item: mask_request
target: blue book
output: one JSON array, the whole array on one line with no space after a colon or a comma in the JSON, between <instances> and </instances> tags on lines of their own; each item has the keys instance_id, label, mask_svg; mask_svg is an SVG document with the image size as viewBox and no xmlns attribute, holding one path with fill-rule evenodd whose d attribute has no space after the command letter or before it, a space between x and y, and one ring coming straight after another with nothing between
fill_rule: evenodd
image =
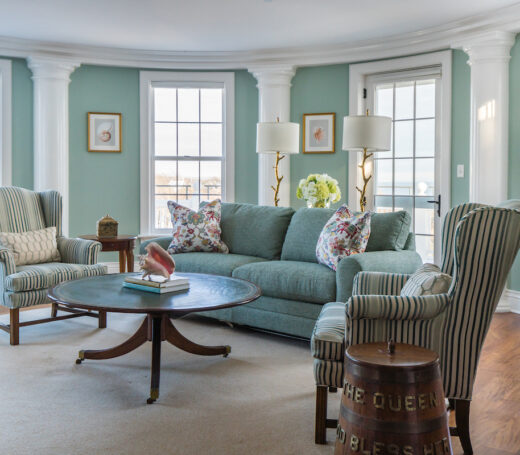
<instances>
[{"instance_id":1,"label":"blue book","mask_svg":"<svg viewBox=\"0 0 520 455\"><path fill-rule=\"evenodd\" d=\"M123 282L123 287L148 292L159 294L174 292L178 291L189 290L189 284L181 284L173 287L163 288L159 288L127 282Z\"/></svg>"}]
</instances>

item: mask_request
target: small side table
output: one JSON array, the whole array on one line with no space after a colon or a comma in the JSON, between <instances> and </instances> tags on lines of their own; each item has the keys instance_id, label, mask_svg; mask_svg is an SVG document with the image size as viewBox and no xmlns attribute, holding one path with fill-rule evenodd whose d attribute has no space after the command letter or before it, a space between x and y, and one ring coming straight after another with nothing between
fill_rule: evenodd
<instances>
[{"instance_id":1,"label":"small side table","mask_svg":"<svg viewBox=\"0 0 520 455\"><path fill-rule=\"evenodd\" d=\"M101 238L96 235L83 235L78 238L97 241L101 243L103 252L115 251L119 251L119 263L120 273L125 273L125 264L128 272L134 272L134 256L133 252L137 236L125 235L119 235L116 237L109 237Z\"/></svg>"}]
</instances>

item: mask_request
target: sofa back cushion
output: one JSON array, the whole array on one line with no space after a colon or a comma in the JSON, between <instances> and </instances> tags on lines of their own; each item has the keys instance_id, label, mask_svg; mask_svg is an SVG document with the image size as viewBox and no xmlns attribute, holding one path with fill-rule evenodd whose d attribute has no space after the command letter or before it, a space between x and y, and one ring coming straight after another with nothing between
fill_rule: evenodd
<instances>
[{"instance_id":1,"label":"sofa back cushion","mask_svg":"<svg viewBox=\"0 0 520 455\"><path fill-rule=\"evenodd\" d=\"M334 209L312 208L301 208L293 215L283 246L281 259L308 262L317 262L316 255L316 248L317 242L323 228L335 211ZM408 236L411 223L411 216L405 211L388 213L373 213L371 220L371 232L367 246L366 251L394 250L398 251L404 249Z\"/></svg>"},{"instance_id":2,"label":"sofa back cushion","mask_svg":"<svg viewBox=\"0 0 520 455\"><path fill-rule=\"evenodd\" d=\"M222 214L221 221L222 239L229 248L230 253L254 256L270 260L280 259L285 236L294 211L292 208L280 207L259 206L251 204L239 203L222 203Z\"/></svg>"}]
</instances>

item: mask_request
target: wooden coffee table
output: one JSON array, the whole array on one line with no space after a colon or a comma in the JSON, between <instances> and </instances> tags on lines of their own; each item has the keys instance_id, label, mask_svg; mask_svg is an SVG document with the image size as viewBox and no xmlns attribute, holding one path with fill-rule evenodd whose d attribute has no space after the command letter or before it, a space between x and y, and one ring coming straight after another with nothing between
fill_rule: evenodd
<instances>
[{"instance_id":1,"label":"wooden coffee table","mask_svg":"<svg viewBox=\"0 0 520 455\"><path fill-rule=\"evenodd\" d=\"M190 290L175 293L155 294L122 287L125 276L138 274L120 274L99 276L64 282L50 289L48 295L51 301L73 308L120 313L138 313L147 315L134 335L120 345L108 349L98 350L80 350L76 363L79 364L86 359L100 360L114 358L129 353L148 341L152 341L151 381L150 396L147 401L150 405L159 398L161 354L161 342L166 341L189 353L207 356L222 355L226 358L231 351L231 346L203 346L187 339L177 330L171 320L191 313L226 308L248 303L258 298L261 293L260 289L252 283L241 279L204 274L178 273L179 276L188 277L190 281Z\"/></svg>"}]
</instances>

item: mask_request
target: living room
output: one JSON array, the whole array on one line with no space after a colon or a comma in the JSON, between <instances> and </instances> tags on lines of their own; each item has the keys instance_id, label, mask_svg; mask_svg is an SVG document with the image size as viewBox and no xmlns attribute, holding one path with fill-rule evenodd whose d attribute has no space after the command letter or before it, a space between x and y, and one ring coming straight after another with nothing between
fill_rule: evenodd
<instances>
[{"instance_id":1,"label":"living room","mask_svg":"<svg viewBox=\"0 0 520 455\"><path fill-rule=\"evenodd\" d=\"M0 261L3 300L0 309L0 380L6 386L1 396L0 446L5 454L168 453L267 454L392 453L520 454L520 393L515 372L520 366L520 259L514 260L520 243L520 3L504 0L417 2L316 2L296 0L100 2L4 0L0 22Z\"/></svg>"}]
</instances>

